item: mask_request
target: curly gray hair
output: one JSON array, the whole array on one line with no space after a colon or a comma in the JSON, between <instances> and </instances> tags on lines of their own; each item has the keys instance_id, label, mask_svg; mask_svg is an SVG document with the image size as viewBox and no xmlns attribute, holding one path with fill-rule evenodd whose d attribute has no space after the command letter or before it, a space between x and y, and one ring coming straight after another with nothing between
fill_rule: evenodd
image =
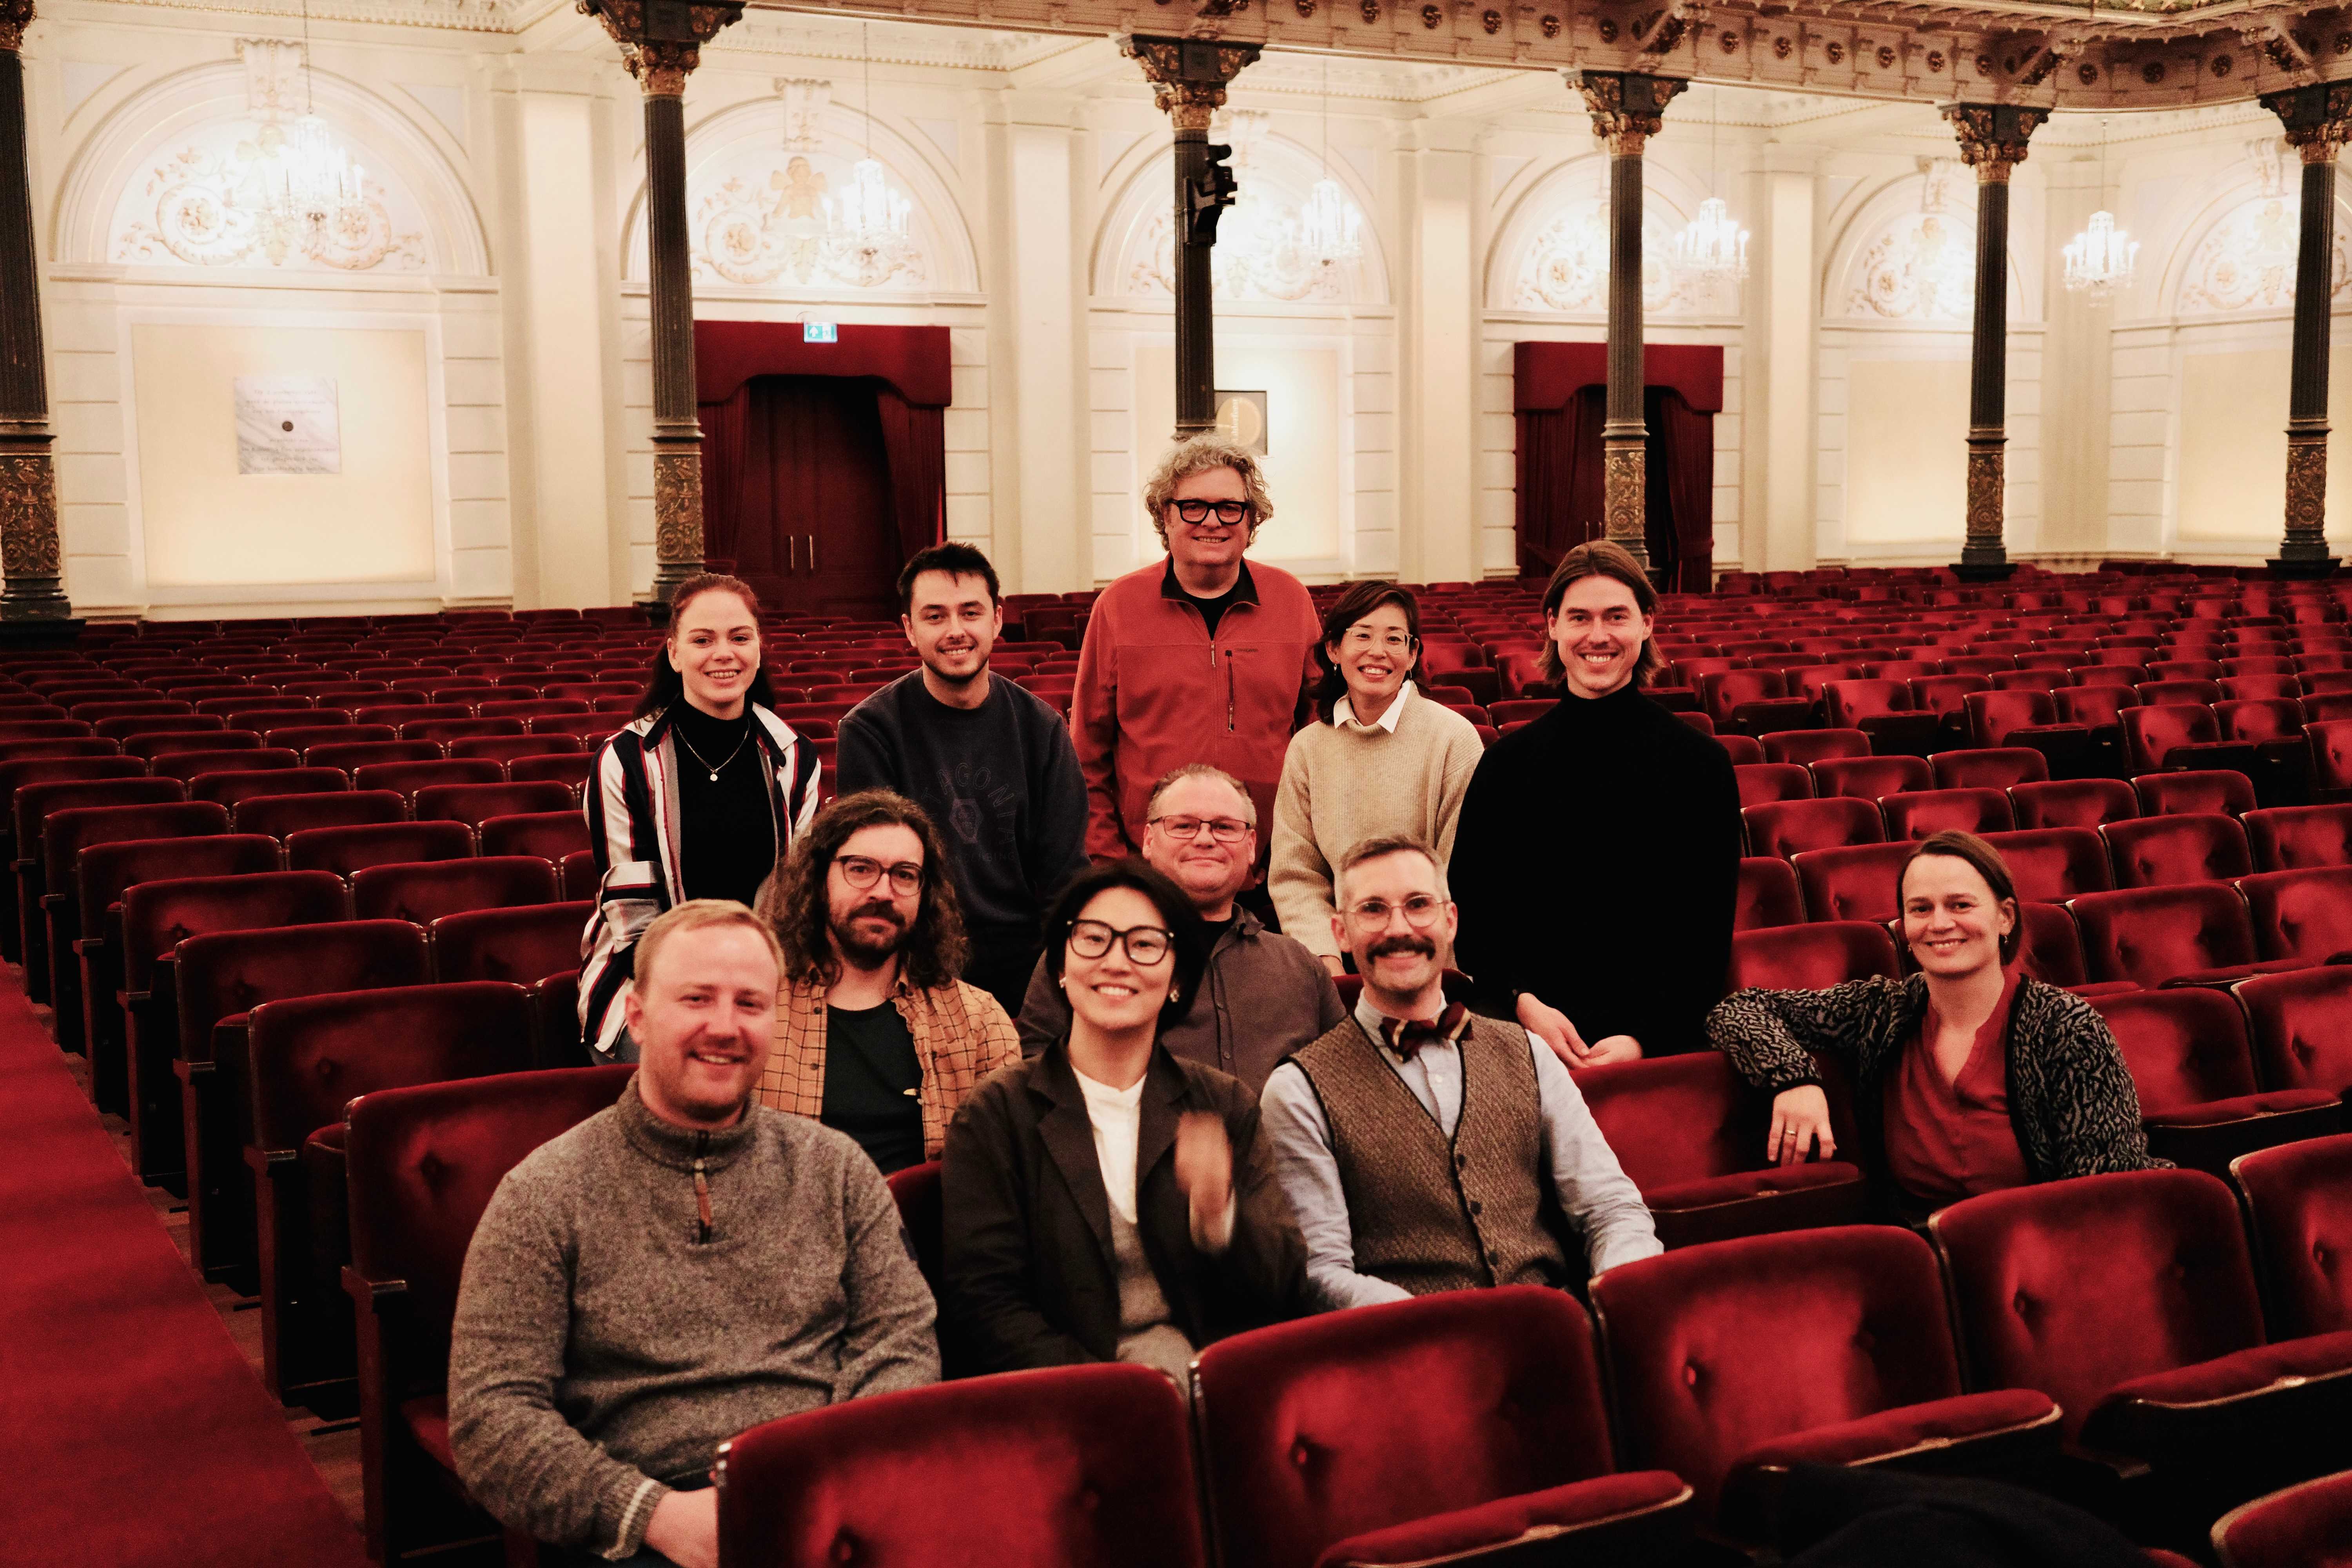
<instances>
[{"instance_id":1,"label":"curly gray hair","mask_svg":"<svg viewBox=\"0 0 2352 1568\"><path fill-rule=\"evenodd\" d=\"M1166 543L1166 508L1178 483L1190 477L1219 468L1232 468L1240 478L1252 510L1251 538L1274 514L1256 458L1247 448L1215 432L1204 432L1180 442L1164 455L1146 483L1142 500L1155 531Z\"/></svg>"}]
</instances>

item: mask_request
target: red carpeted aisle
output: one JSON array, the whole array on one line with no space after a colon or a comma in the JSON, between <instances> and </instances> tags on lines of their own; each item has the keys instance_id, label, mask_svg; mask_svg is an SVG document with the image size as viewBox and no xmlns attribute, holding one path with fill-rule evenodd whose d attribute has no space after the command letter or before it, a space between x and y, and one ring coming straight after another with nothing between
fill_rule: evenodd
<instances>
[{"instance_id":1,"label":"red carpeted aisle","mask_svg":"<svg viewBox=\"0 0 2352 1568\"><path fill-rule=\"evenodd\" d=\"M286 1426L285 1419L230 1338L25 999L14 972L0 971L0 1564L76 1564L97 1568L362 1568L362 1542Z\"/></svg>"}]
</instances>

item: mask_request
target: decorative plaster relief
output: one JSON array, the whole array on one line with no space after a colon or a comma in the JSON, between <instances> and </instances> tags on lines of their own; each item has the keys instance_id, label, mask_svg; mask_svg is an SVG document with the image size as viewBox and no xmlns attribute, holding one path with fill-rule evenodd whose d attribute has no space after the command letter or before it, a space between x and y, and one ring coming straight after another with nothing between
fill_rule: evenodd
<instances>
[{"instance_id":1,"label":"decorative plaster relief","mask_svg":"<svg viewBox=\"0 0 2352 1568\"><path fill-rule=\"evenodd\" d=\"M1516 308L1576 314L1606 313L1610 253L1606 197L1590 195L1576 198L1530 240L1520 260L1512 303ZM1701 315L1738 310L1738 284L1713 285L1669 264L1673 234L1679 226L1667 215L1657 212L1654 193L1645 205L1643 243L1643 298L1645 316Z\"/></svg>"},{"instance_id":2,"label":"decorative plaster relief","mask_svg":"<svg viewBox=\"0 0 2352 1568\"><path fill-rule=\"evenodd\" d=\"M2176 305L2179 314L2227 313L2252 310L2293 308L2300 223L2300 194L2291 185L2273 194L2259 195L2234 207L2215 223L2194 251L2183 273ZM2339 300L2352 291L2352 233L2339 214L2332 243L2331 295Z\"/></svg>"},{"instance_id":3,"label":"decorative plaster relief","mask_svg":"<svg viewBox=\"0 0 2352 1568\"><path fill-rule=\"evenodd\" d=\"M426 266L423 216L412 195L367 172L362 183L362 201L341 209L335 220L319 226L273 215L267 201L266 172L287 139L283 124L229 118L197 126L142 180L131 180L116 204L110 259L122 263L196 267L265 266L283 269L422 271Z\"/></svg>"},{"instance_id":4,"label":"decorative plaster relief","mask_svg":"<svg viewBox=\"0 0 2352 1568\"><path fill-rule=\"evenodd\" d=\"M919 289L930 285L931 269L919 218L914 223L903 246L879 248L845 239L827 225L828 200L838 209L856 184L854 162L831 153L740 147L693 179L689 194L691 261L696 280L801 288ZM883 178L890 192L904 198L903 185L884 168Z\"/></svg>"}]
</instances>

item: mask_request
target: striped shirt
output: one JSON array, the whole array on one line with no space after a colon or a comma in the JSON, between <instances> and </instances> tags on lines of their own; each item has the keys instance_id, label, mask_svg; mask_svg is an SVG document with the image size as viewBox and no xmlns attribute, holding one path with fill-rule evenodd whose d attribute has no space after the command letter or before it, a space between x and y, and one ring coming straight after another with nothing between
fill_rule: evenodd
<instances>
[{"instance_id":1,"label":"striped shirt","mask_svg":"<svg viewBox=\"0 0 2352 1568\"><path fill-rule=\"evenodd\" d=\"M911 1034L921 1075L919 1095L925 1160L940 1158L946 1129L967 1097L987 1074L1022 1060L1022 1043L1010 1017L993 995L959 980L930 989L917 989L900 979L892 999ZM774 1047L755 1093L761 1104L775 1110L815 1119L823 1114L828 1013L826 987L794 980L779 994Z\"/></svg>"},{"instance_id":2,"label":"striped shirt","mask_svg":"<svg viewBox=\"0 0 2352 1568\"><path fill-rule=\"evenodd\" d=\"M583 805L599 880L597 905L583 933L579 1012L584 1037L599 1061L614 1061L625 1015L620 1002L633 976L634 944L652 920L684 899L673 710L635 721L608 739L600 751ZM769 802L778 826L773 839L779 862L819 807L820 761L814 747L772 711L752 703L753 734L768 759Z\"/></svg>"}]
</instances>

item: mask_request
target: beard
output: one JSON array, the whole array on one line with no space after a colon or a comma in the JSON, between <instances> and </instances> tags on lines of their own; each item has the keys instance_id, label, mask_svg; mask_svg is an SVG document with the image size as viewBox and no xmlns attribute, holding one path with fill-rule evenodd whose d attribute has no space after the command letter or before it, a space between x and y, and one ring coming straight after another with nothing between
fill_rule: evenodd
<instances>
[{"instance_id":1,"label":"beard","mask_svg":"<svg viewBox=\"0 0 2352 1568\"><path fill-rule=\"evenodd\" d=\"M830 924L830 935L845 962L858 970L869 972L881 968L903 950L909 930L891 903L874 901L861 905ZM870 917L888 921L892 927L891 934L878 942L869 941L856 930L856 921Z\"/></svg>"}]
</instances>

